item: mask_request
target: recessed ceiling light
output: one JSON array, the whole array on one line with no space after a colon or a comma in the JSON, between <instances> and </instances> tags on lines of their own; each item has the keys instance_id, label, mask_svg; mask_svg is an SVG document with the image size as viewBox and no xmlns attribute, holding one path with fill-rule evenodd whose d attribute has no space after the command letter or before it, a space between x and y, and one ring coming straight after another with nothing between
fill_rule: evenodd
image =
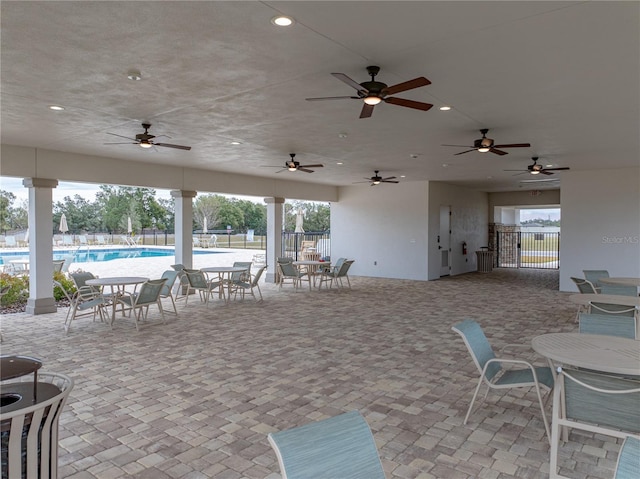
<instances>
[{"instance_id":1,"label":"recessed ceiling light","mask_svg":"<svg viewBox=\"0 0 640 479\"><path fill-rule=\"evenodd\" d=\"M348 134L346 133L339 133L338 136L339 138L343 139L348 137Z\"/></svg>"},{"instance_id":2,"label":"recessed ceiling light","mask_svg":"<svg viewBox=\"0 0 640 479\"><path fill-rule=\"evenodd\" d=\"M407 176L405 175L400 175L400 178L404 178Z\"/></svg>"},{"instance_id":3,"label":"recessed ceiling light","mask_svg":"<svg viewBox=\"0 0 640 479\"><path fill-rule=\"evenodd\" d=\"M550 168L553 167L553 164L549 164L545 165L546 168Z\"/></svg>"},{"instance_id":4,"label":"recessed ceiling light","mask_svg":"<svg viewBox=\"0 0 640 479\"><path fill-rule=\"evenodd\" d=\"M295 21L290 17L282 15L280 15L271 19L271 23L275 25L284 27L292 25Z\"/></svg>"},{"instance_id":5,"label":"recessed ceiling light","mask_svg":"<svg viewBox=\"0 0 640 479\"><path fill-rule=\"evenodd\" d=\"M418 158L419 155L417 154L410 154L409 156L414 159Z\"/></svg>"},{"instance_id":6,"label":"recessed ceiling light","mask_svg":"<svg viewBox=\"0 0 640 479\"><path fill-rule=\"evenodd\" d=\"M140 72L136 70L132 70L127 73L127 77L128 79L133 81L137 81L141 80L142 77Z\"/></svg>"},{"instance_id":7,"label":"recessed ceiling light","mask_svg":"<svg viewBox=\"0 0 640 479\"><path fill-rule=\"evenodd\" d=\"M449 165L450 164L444 163L442 165L443 168L447 168Z\"/></svg>"},{"instance_id":8,"label":"recessed ceiling light","mask_svg":"<svg viewBox=\"0 0 640 479\"><path fill-rule=\"evenodd\" d=\"M51 105L48 107L50 110L57 111L62 111L66 109L62 106L56 105Z\"/></svg>"},{"instance_id":9,"label":"recessed ceiling light","mask_svg":"<svg viewBox=\"0 0 640 479\"><path fill-rule=\"evenodd\" d=\"M450 106L444 105L440 107L439 110L444 111L449 111L453 108Z\"/></svg>"},{"instance_id":10,"label":"recessed ceiling light","mask_svg":"<svg viewBox=\"0 0 640 479\"><path fill-rule=\"evenodd\" d=\"M230 144L233 145L238 145L242 144L241 142L237 141L231 141Z\"/></svg>"},{"instance_id":11,"label":"recessed ceiling light","mask_svg":"<svg viewBox=\"0 0 640 479\"><path fill-rule=\"evenodd\" d=\"M338 162L335 164L339 165L343 165L343 162Z\"/></svg>"}]
</instances>

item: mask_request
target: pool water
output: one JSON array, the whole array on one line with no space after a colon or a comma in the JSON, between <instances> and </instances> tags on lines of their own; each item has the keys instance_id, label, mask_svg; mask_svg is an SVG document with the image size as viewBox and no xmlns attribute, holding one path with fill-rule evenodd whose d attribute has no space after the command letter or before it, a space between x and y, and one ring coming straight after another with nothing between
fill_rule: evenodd
<instances>
[{"instance_id":1,"label":"pool water","mask_svg":"<svg viewBox=\"0 0 640 479\"><path fill-rule=\"evenodd\" d=\"M89 249L77 250L55 251L53 255L54 260L64 259L65 256L74 255L74 262L102 262L117 259L174 256L176 252L172 249L146 248L99 249ZM0 259L0 265L11 259L29 257L25 252L13 252L11 253L4 253ZM193 255L208 254L219 254L224 252L214 251L193 251Z\"/></svg>"}]
</instances>

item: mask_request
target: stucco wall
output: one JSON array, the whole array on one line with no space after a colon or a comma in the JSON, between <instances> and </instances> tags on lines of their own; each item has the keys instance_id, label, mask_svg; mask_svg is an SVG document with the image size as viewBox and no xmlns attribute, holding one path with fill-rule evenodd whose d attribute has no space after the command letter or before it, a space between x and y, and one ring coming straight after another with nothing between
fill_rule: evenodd
<instances>
[{"instance_id":1,"label":"stucco wall","mask_svg":"<svg viewBox=\"0 0 640 479\"><path fill-rule=\"evenodd\" d=\"M355 260L350 273L363 276L427 280L427 232L428 228L427 215L428 211L427 204L428 182L404 182L399 185L384 184L373 187L365 185L339 188L339 202L331 204L331 258L347 257Z\"/></svg>"},{"instance_id":2,"label":"stucco wall","mask_svg":"<svg viewBox=\"0 0 640 479\"><path fill-rule=\"evenodd\" d=\"M560 255L560 290L565 291L577 291L570 278L572 276L583 277L583 269L607 269L611 276L640 277L640 168L626 168L595 171L574 171L562 180L562 231Z\"/></svg>"}]
</instances>

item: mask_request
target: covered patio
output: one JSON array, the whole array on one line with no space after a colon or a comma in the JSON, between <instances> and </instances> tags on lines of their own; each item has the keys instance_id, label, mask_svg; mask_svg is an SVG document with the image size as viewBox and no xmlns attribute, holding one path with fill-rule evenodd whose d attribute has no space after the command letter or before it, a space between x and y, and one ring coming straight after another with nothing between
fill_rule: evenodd
<instances>
[{"instance_id":1,"label":"covered patio","mask_svg":"<svg viewBox=\"0 0 640 479\"><path fill-rule=\"evenodd\" d=\"M499 269L490 274L471 273L429 282L352 276L352 291L279 292L274 284L263 285L264 303L216 304L207 308L194 301L163 325L154 315L138 334L130 323L117 322L113 331L90 319L78 320L69 336L63 333L64 310L44 315L16 314L3 317L3 354L22 354L42 358L45 370L67 373L77 381L61 420L60 475L68 479L133 477L144 478L280 478L277 460L267 441L267 434L355 409L360 410L371 426L387 478L548 478L549 447L534 392L493 393L475 409L467 426L462 424L478 375L462 341L449 327L465 317L479 321L496 350L507 343L529 344L532 338L541 333L575 331L575 306L567 300L569 293L558 292L558 271ZM563 475L578 479L612 477L619 445L613 438L577 432L559 457Z\"/></svg>"}]
</instances>

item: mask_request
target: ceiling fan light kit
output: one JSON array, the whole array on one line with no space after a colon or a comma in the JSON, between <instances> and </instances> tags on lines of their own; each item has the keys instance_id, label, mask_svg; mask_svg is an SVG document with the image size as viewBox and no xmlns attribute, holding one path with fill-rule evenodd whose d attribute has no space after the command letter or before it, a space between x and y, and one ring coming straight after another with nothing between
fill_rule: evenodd
<instances>
[{"instance_id":1,"label":"ceiling fan light kit","mask_svg":"<svg viewBox=\"0 0 640 479\"><path fill-rule=\"evenodd\" d=\"M425 111L427 111L434 105L427 103L389 96L399 93L424 86L429 85L431 82L424 77L420 77L398 84L390 86L384 83L375 80L376 75L380 72L380 67L376 66L367 66L367 72L372 77L370 81L359 83L352 79L344 73L331 73L334 77L342 81L356 90L356 96L346 96L306 98L307 101L331 100L340 99L351 99L362 100L364 104L360 114L360 118L370 118L373 112L374 106L382 102Z\"/></svg>"},{"instance_id":2,"label":"ceiling fan light kit","mask_svg":"<svg viewBox=\"0 0 640 479\"><path fill-rule=\"evenodd\" d=\"M154 142L153 139L158 137L149 133L148 130L152 125L149 123L142 123L142 127L145 129L144 133L136 134L134 139L121 135L113 133L106 133L108 134L129 140L128 142L105 143L106 144L136 144L143 148L148 149L154 146L166 147L190 151L192 147L165 143Z\"/></svg>"},{"instance_id":3,"label":"ceiling fan light kit","mask_svg":"<svg viewBox=\"0 0 640 479\"><path fill-rule=\"evenodd\" d=\"M465 147L470 149L454 154L459 155L473 151L477 151L483 153L490 152L501 156L509 153L501 150L505 148L528 147L532 146L529 143L503 144L496 145L493 139L485 137L490 129L481 129L482 138L474 140L473 146L459 145L452 145L446 144L441 146Z\"/></svg>"}]
</instances>

